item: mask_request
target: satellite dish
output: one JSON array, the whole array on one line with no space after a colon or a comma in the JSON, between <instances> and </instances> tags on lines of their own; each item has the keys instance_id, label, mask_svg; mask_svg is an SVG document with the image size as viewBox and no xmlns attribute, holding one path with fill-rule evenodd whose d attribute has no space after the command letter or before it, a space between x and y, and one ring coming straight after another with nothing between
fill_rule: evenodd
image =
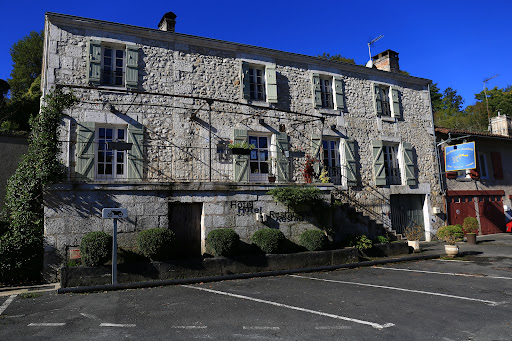
<instances>
[{"instance_id":1,"label":"satellite dish","mask_svg":"<svg viewBox=\"0 0 512 341\"><path fill-rule=\"evenodd\" d=\"M366 63L366 67L371 68L373 68L373 61L371 59Z\"/></svg>"}]
</instances>

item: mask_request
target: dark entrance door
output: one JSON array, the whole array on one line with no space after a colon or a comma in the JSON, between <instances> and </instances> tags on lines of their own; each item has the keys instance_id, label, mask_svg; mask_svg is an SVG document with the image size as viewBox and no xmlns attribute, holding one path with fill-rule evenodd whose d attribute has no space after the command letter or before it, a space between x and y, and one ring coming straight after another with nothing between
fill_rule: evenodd
<instances>
[{"instance_id":1,"label":"dark entrance door","mask_svg":"<svg viewBox=\"0 0 512 341\"><path fill-rule=\"evenodd\" d=\"M424 218L423 213L424 195L391 195L391 217L393 229L397 231L399 234L403 233L405 228L411 226L420 226L424 229Z\"/></svg>"},{"instance_id":2,"label":"dark entrance door","mask_svg":"<svg viewBox=\"0 0 512 341\"><path fill-rule=\"evenodd\" d=\"M494 196L479 196L478 199L479 208L481 228L482 234L489 234L500 233L505 231L505 218L502 200L502 196Z\"/></svg>"},{"instance_id":3,"label":"dark entrance door","mask_svg":"<svg viewBox=\"0 0 512 341\"><path fill-rule=\"evenodd\" d=\"M175 232L176 236L176 251L178 256L188 257L201 256L201 225L202 203L177 203L171 202L169 205L169 228Z\"/></svg>"}]
</instances>

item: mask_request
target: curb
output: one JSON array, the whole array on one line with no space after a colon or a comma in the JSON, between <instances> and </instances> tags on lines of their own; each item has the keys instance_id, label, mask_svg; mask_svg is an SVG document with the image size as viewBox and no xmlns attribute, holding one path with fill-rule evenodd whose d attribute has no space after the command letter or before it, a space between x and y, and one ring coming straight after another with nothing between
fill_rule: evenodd
<instances>
[{"instance_id":1,"label":"curb","mask_svg":"<svg viewBox=\"0 0 512 341\"><path fill-rule=\"evenodd\" d=\"M135 289L174 285L194 284L229 280L255 278L264 277L285 275L297 273L303 273L323 271L330 271L345 268L353 268L371 266L382 264L403 262L408 261L423 260L440 258L443 254L430 254L432 255L412 256L354 263L325 266L308 268L279 270L273 271L254 273L237 274L183 279L166 280L162 280L146 282L126 283L118 284L75 287L71 288L58 288L57 294L75 293L83 293L103 291L114 291L130 289Z\"/></svg>"}]
</instances>

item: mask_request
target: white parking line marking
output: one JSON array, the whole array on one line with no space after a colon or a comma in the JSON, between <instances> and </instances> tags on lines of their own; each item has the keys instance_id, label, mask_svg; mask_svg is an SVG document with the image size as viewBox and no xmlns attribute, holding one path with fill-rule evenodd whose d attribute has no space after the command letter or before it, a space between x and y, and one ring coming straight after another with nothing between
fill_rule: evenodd
<instances>
[{"instance_id":1,"label":"white parking line marking","mask_svg":"<svg viewBox=\"0 0 512 341\"><path fill-rule=\"evenodd\" d=\"M243 329L246 330L280 330L280 327L276 327L258 326L243 326Z\"/></svg>"},{"instance_id":2,"label":"white parking line marking","mask_svg":"<svg viewBox=\"0 0 512 341\"><path fill-rule=\"evenodd\" d=\"M63 326L67 323L31 323L27 325L30 327L54 327Z\"/></svg>"},{"instance_id":3,"label":"white parking line marking","mask_svg":"<svg viewBox=\"0 0 512 341\"><path fill-rule=\"evenodd\" d=\"M416 272L421 273L435 274L446 275L456 276L467 277L488 278L495 279L501 279L512 280L512 277L495 276L491 276L483 274L477 274L455 273L444 272L426 271L422 270L406 269L395 268L385 267L372 267L375 269L393 270L398 271Z\"/></svg>"},{"instance_id":4,"label":"white parking line marking","mask_svg":"<svg viewBox=\"0 0 512 341\"><path fill-rule=\"evenodd\" d=\"M93 319L98 319L95 315L84 313L80 313L80 315L81 315L88 318Z\"/></svg>"},{"instance_id":5,"label":"white parking line marking","mask_svg":"<svg viewBox=\"0 0 512 341\"><path fill-rule=\"evenodd\" d=\"M176 329L205 329L208 327L206 326L196 326L193 325L189 326L171 326L171 328Z\"/></svg>"},{"instance_id":6,"label":"white parking line marking","mask_svg":"<svg viewBox=\"0 0 512 341\"><path fill-rule=\"evenodd\" d=\"M102 323L101 322L100 327L134 327L137 325L135 324L122 324L106 323Z\"/></svg>"},{"instance_id":7,"label":"white parking line marking","mask_svg":"<svg viewBox=\"0 0 512 341\"><path fill-rule=\"evenodd\" d=\"M486 300L472 298L439 293L408 289L386 286L377 285L362 283L344 281L324 279L319 278L296 275L289 275L292 277L321 281L336 283L353 285L370 287L387 289L408 292L423 294L452 298L471 301L479 302L487 304L491 306L496 306L507 302L498 302Z\"/></svg>"},{"instance_id":8,"label":"white parking line marking","mask_svg":"<svg viewBox=\"0 0 512 341\"><path fill-rule=\"evenodd\" d=\"M452 262L459 262L470 263L473 261L462 260L458 260L452 259L454 260L448 259L432 259L435 261Z\"/></svg>"},{"instance_id":9,"label":"white parking line marking","mask_svg":"<svg viewBox=\"0 0 512 341\"><path fill-rule=\"evenodd\" d=\"M352 329L352 327L348 326L318 326L314 328L317 330L343 330Z\"/></svg>"},{"instance_id":10,"label":"white parking line marking","mask_svg":"<svg viewBox=\"0 0 512 341\"><path fill-rule=\"evenodd\" d=\"M5 302L0 307L0 315L4 312L6 308L10 305L17 295L16 294L14 295L9 296Z\"/></svg>"},{"instance_id":11,"label":"white parking line marking","mask_svg":"<svg viewBox=\"0 0 512 341\"><path fill-rule=\"evenodd\" d=\"M200 287L185 285L181 285L184 287L213 293L247 300L273 305L279 307L300 311L333 318L352 322L371 326L377 329L381 329L389 327L394 326L394 324L390 323L382 325L377 323L351 318L312 310L303 308L279 303L271 301L259 299L241 295L215 290Z\"/></svg>"}]
</instances>

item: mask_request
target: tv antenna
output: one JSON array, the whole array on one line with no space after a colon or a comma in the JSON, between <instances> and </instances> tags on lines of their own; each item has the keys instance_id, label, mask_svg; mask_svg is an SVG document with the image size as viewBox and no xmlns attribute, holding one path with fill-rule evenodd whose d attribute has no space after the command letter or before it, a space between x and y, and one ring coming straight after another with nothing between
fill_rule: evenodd
<instances>
[{"instance_id":1,"label":"tv antenna","mask_svg":"<svg viewBox=\"0 0 512 341\"><path fill-rule=\"evenodd\" d=\"M368 43L369 56L369 60L366 66L370 68L373 67L373 64L371 50L371 45L378 41L379 40L385 36L382 35L380 35Z\"/></svg>"},{"instance_id":2,"label":"tv antenna","mask_svg":"<svg viewBox=\"0 0 512 341\"><path fill-rule=\"evenodd\" d=\"M486 100L486 106L488 115L488 119L490 122L490 115L488 103L488 99L486 89L486 82L487 82L492 79L498 76L498 74L497 74L493 76L488 78L483 81L484 87L485 88L483 88Z\"/></svg>"}]
</instances>

